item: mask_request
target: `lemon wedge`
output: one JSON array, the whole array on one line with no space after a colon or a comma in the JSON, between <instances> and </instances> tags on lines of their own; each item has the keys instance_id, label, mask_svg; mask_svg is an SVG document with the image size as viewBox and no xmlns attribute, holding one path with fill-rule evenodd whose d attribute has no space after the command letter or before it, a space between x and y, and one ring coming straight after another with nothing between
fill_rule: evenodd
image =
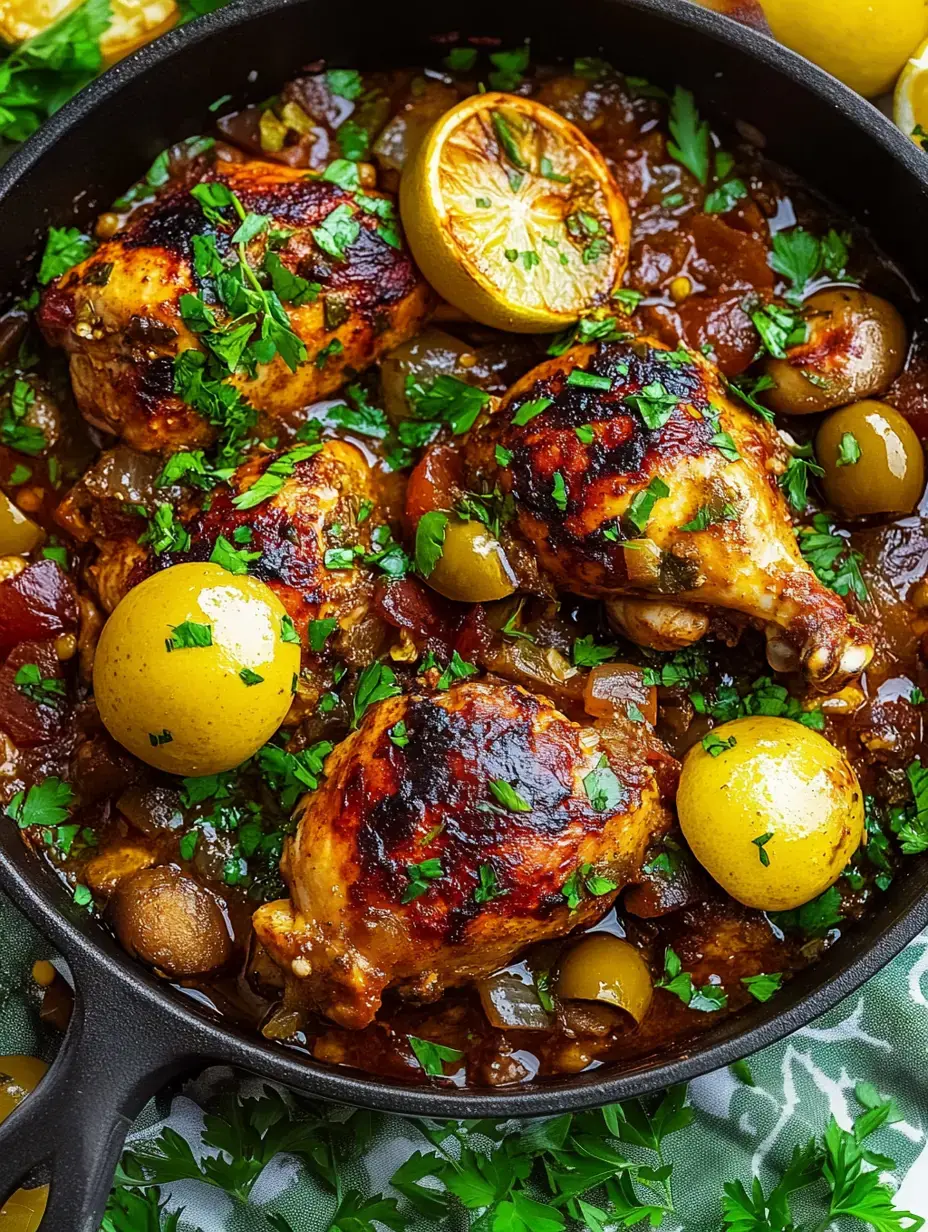
<instances>
[{"instance_id":1,"label":"lemon wedge","mask_svg":"<svg viewBox=\"0 0 928 1232\"><path fill-rule=\"evenodd\" d=\"M580 131L558 114L531 99L495 92L469 97L443 115L429 131L400 181L400 210L408 241L422 273L443 298L478 321L499 329L524 333L556 331L609 300L612 290L621 283L628 257L630 226L628 207L602 156Z\"/></svg>"},{"instance_id":2,"label":"lemon wedge","mask_svg":"<svg viewBox=\"0 0 928 1232\"><path fill-rule=\"evenodd\" d=\"M907 62L898 81L894 95L893 118L896 125L916 144L923 149L928 149L928 38Z\"/></svg>"}]
</instances>

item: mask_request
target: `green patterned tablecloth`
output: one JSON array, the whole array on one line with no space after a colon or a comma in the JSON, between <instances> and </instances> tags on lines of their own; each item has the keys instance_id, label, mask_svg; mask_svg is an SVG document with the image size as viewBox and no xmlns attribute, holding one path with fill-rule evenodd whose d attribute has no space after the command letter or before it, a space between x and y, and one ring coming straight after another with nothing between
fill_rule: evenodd
<instances>
[{"instance_id":1,"label":"green patterned tablecloth","mask_svg":"<svg viewBox=\"0 0 928 1232\"><path fill-rule=\"evenodd\" d=\"M674 1213L665 1217L664 1228L701 1232L720 1228L723 1184L739 1179L749 1186L756 1175L768 1186L781 1176L795 1146L823 1132L831 1115L846 1128L861 1111L855 1092L862 1081L895 1098L900 1119L879 1129L872 1146L897 1164L877 1161L901 1208L928 1217L928 933L917 939L882 973L816 1023L749 1059L753 1088L729 1068L692 1082L687 1096L696 1114L691 1124L665 1139L665 1158L673 1164ZM203 1182L186 1180L161 1187L169 1210L184 1207L177 1232L286 1232L286 1224L267 1219L274 1211L283 1215L293 1232L319 1232L330 1227L337 1201L297 1157L281 1153L263 1169L245 1204ZM338 1167L343 1189L398 1198L399 1227L421 1232L428 1228L465 1229L468 1219L458 1204L436 1224L424 1220L388 1184L396 1169L415 1152L433 1149L414 1124L395 1117L374 1115L353 1119L341 1137L364 1144ZM57 1036L38 1022L39 991L29 975L34 959L49 956L47 946L9 904L0 899L0 925L6 942L0 955L0 1050L53 1056ZM129 1141L152 1139L168 1124L190 1143L196 1155L216 1153L201 1144L205 1111L219 1109L223 1091L258 1096L265 1083L215 1068L177 1089L166 1092L144 1111ZM793 1213L800 1228L824 1228L814 1187L796 1198ZM488 1224L486 1232L546 1232L543 1221L527 1222ZM313 1107L287 1095L295 1117L312 1116ZM118 1224L113 1232L150 1232L155 1224ZM340 1232L366 1232L368 1224L339 1223ZM766 1232L777 1224L748 1225L742 1232ZM335 1125L348 1113L335 1109L331 1114Z\"/></svg>"}]
</instances>

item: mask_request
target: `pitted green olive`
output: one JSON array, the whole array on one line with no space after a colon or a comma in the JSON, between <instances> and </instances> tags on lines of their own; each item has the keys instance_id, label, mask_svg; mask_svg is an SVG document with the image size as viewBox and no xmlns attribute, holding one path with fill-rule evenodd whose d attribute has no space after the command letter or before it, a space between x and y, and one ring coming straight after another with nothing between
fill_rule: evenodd
<instances>
[{"instance_id":1,"label":"pitted green olive","mask_svg":"<svg viewBox=\"0 0 928 1232\"><path fill-rule=\"evenodd\" d=\"M500 543L479 520L462 521L450 514L444 529L444 538L440 556L426 579L431 587L447 598L461 602L476 603L502 599L513 593L516 588L516 579Z\"/></svg>"},{"instance_id":2,"label":"pitted green olive","mask_svg":"<svg viewBox=\"0 0 928 1232\"><path fill-rule=\"evenodd\" d=\"M765 371L775 384L763 396L772 410L786 414L809 414L825 411L884 392L903 369L907 348L906 330L901 315L888 301L854 287L819 291L806 301L801 312L808 325L806 341L790 348L785 359L770 358Z\"/></svg>"},{"instance_id":3,"label":"pitted green olive","mask_svg":"<svg viewBox=\"0 0 928 1232\"><path fill-rule=\"evenodd\" d=\"M567 951L561 960L557 980L557 993L560 998L600 1001L624 1010L640 1025L647 1012L653 993L651 977L647 966L637 950L628 942L608 933L594 932L583 937Z\"/></svg>"},{"instance_id":4,"label":"pitted green olive","mask_svg":"<svg viewBox=\"0 0 928 1232\"><path fill-rule=\"evenodd\" d=\"M835 411L820 425L815 444L816 455L824 472L821 483L829 503L837 510L852 517L879 513L910 514L918 504L924 489L925 469L922 445L908 421L893 407L875 400L864 400Z\"/></svg>"}]
</instances>

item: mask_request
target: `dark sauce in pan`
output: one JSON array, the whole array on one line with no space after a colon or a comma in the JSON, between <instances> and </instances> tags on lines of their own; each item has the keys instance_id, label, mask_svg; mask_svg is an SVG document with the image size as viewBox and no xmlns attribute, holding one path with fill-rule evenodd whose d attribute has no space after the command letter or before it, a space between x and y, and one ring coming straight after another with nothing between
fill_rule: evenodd
<instances>
[{"instance_id":1,"label":"dark sauce in pan","mask_svg":"<svg viewBox=\"0 0 928 1232\"><path fill-rule=\"evenodd\" d=\"M752 1002L742 978L763 972L789 974L814 961L862 913L878 908L902 856L891 834L891 810L910 804L906 769L924 748L923 707L909 698L928 681L919 652L928 621L928 522L922 510L901 519L870 518L847 526L869 597L848 597L849 608L878 630L877 652L859 686L864 696L828 699L823 733L849 756L868 796L869 839L838 883L840 909L805 928L782 928L724 895L674 842L652 853L641 885L629 889L596 928L630 938L659 980L669 946L697 986L724 987L727 1010L694 1010L660 987L642 1024L599 1002L552 1002L546 1030L491 1025L477 988L449 990L437 1003L416 1006L389 992L375 1023L357 1032L320 1019L299 1020L282 1004L280 973L254 943L250 920L256 904L287 894L277 866L295 794L252 767L203 797L136 761L105 735L88 684L93 648L104 618L83 573L102 538L140 534L139 506L150 507L162 460L133 453L113 443L83 423L73 405L61 356L39 345L26 310L15 308L0 326L7 400L24 372L37 391L34 407L51 448L35 457L0 446L0 483L18 506L45 527L49 536L24 575L0 559L0 629L4 628L0 684L0 795L4 801L53 774L70 783L78 803L63 824L77 827L72 835L33 827L23 832L71 885L91 885L104 922L122 861L180 866L215 895L234 938L234 953L219 975L176 981L197 1002L322 1061L417 1082L424 1076L408 1042L410 1035L461 1050L461 1067L447 1066L446 1080L480 1086L516 1083L659 1054ZM784 285L769 263L770 234L799 225L820 236L832 228L850 237L848 277L892 301L905 317L912 342L905 370L885 396L923 436L928 433L928 337L920 305L902 275L882 258L859 227L838 215L790 173L765 162L752 134L733 132L725 140L746 193L725 213L703 212L704 191L667 152L666 99L654 88L605 71L601 77L540 68L515 85L576 123L603 152L628 201L634 225L626 286L644 296L633 317L637 329L709 354L727 376L738 376L754 361L759 341L746 306L752 294L782 292ZM219 148L175 148L170 167L180 184L195 182L203 157L261 157L318 170L339 154L339 127L350 118L373 134L378 188L395 192L404 143L476 86L466 76L434 71L367 74L357 102L332 93L322 72L285 85L268 121L256 107L218 120ZM618 658L656 668L675 664L660 686L657 734L677 758L711 729L713 720L695 708L693 692L714 700L770 675L761 635L746 629L733 647L713 640L679 656L661 655L620 643ZM476 382L496 395L541 359L548 340L493 333L441 309L433 324L454 340ZM616 642L597 603L563 598L560 604L530 597L519 615L538 647L568 656L574 639L591 634L600 642ZM413 687L416 663L433 635L410 582L380 583L377 602L395 629L411 630L417 653L392 662L401 685ZM321 686L335 701L286 729L289 750L296 752L345 735L356 665ZM554 972L564 941L537 947L492 981L499 1003L509 1003L543 971ZM12 679L23 663L38 663L43 678L63 679L67 696L51 705L28 704ZM548 680L548 694L571 718L584 719L582 680L557 678ZM240 829L244 815L260 818L263 845L243 856ZM377 471L388 505L400 508L406 475ZM810 438L821 417L781 420L801 444ZM465 616L492 640L502 618L479 612ZM340 430L380 466L379 441ZM196 850L185 854L178 841L198 821ZM499 673L520 682L518 662L509 656ZM166 493L180 510L190 495L179 488ZM381 373L364 377L376 405ZM536 673L524 673L526 688L545 692ZM64 559L77 596L55 571ZM99 230L111 231L119 219L104 214ZM819 508L813 484L806 522ZM352 647L353 663L364 662L365 646Z\"/></svg>"}]
</instances>

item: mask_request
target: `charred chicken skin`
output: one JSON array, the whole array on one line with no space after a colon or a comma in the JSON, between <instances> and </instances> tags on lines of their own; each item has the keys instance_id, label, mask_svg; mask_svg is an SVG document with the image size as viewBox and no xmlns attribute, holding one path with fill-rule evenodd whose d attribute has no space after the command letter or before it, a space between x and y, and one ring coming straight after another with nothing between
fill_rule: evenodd
<instances>
[{"instance_id":1,"label":"charred chicken skin","mask_svg":"<svg viewBox=\"0 0 928 1232\"><path fill-rule=\"evenodd\" d=\"M784 450L773 427L730 399L716 370L702 356L645 338L580 346L536 367L512 387L486 425L475 433L468 452L471 484L479 490L499 489L514 500L517 531L532 545L542 569L565 591L608 600L627 599L615 607L620 621L633 615L626 600L647 600L631 605L638 625L645 623L650 603L657 646L661 630L676 625L684 644L705 632L708 623L679 610L689 604L734 610L765 627L770 663L778 670L802 669L811 685L830 688L863 670L872 655L871 632L850 617L841 598L818 580L800 554L778 478L785 468Z\"/></svg>"},{"instance_id":2,"label":"charred chicken skin","mask_svg":"<svg viewBox=\"0 0 928 1232\"><path fill-rule=\"evenodd\" d=\"M254 914L255 932L270 955L285 970L291 998L349 1028L361 1028L372 1021L388 988L417 1001L434 1001L444 989L490 974L528 946L594 922L607 911L622 886L636 879L649 839L668 825L653 770L631 746L569 721L548 702L513 685L466 682L435 696L412 694L391 698L368 710L360 726L328 757L326 782L299 802L297 833L288 841L282 865L291 899L266 904ZM404 723L408 744L394 738L398 723Z\"/></svg>"},{"instance_id":3,"label":"charred chicken skin","mask_svg":"<svg viewBox=\"0 0 928 1232\"><path fill-rule=\"evenodd\" d=\"M304 407L338 389L352 372L358 372L416 332L428 313L432 294L414 267L394 218L392 198L377 192L355 194L298 170L259 161L218 161L201 177L200 185L221 185L234 193L244 213L267 219L262 230L245 244L249 264L284 302L278 306L306 351L291 369L280 352L253 371L237 370L230 380L265 425L296 420ZM122 230L46 289L37 317L47 341L69 351L72 384L79 408L90 424L118 435L140 451L167 451L209 444L217 436L217 425L178 396L174 361L185 349L202 348L209 333L184 296L201 296L220 330L234 319L217 299L216 280L242 247L232 242L239 216L219 226L185 185L166 187L153 204L136 212Z\"/></svg>"}]
</instances>

